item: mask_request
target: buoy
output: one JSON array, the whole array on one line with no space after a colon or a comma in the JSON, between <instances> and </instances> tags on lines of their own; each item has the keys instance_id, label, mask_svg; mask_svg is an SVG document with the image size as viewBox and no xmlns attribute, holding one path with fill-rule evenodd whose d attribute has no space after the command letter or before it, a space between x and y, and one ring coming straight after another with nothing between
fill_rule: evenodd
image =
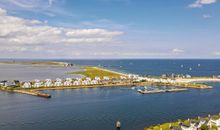
<instances>
[{"instance_id":1,"label":"buoy","mask_svg":"<svg viewBox=\"0 0 220 130\"><path fill-rule=\"evenodd\" d=\"M116 129L119 130L120 130L121 126L121 125L120 121L117 121L116 124Z\"/></svg>"}]
</instances>

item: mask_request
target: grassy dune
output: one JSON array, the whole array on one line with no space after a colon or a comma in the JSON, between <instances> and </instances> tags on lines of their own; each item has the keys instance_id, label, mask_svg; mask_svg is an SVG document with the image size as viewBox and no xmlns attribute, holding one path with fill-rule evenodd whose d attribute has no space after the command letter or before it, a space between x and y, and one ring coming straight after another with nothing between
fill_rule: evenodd
<instances>
[{"instance_id":1,"label":"grassy dune","mask_svg":"<svg viewBox=\"0 0 220 130\"><path fill-rule=\"evenodd\" d=\"M87 77L94 78L97 76L101 78L104 78L102 77L107 76L111 78L118 78L124 74L121 74L113 71L107 70L101 68L95 67L86 67L85 66L84 71L76 72L72 72L68 74L79 74L83 75Z\"/></svg>"}]
</instances>

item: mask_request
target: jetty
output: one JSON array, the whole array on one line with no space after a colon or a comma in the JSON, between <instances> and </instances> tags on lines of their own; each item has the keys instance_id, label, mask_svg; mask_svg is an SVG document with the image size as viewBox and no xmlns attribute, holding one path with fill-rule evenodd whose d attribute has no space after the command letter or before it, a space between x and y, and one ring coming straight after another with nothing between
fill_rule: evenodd
<instances>
[{"instance_id":1,"label":"jetty","mask_svg":"<svg viewBox=\"0 0 220 130\"><path fill-rule=\"evenodd\" d=\"M51 98L51 95L50 94L42 93L37 91L33 91L19 90L13 90L12 92L20 93L24 94L28 94L29 95L41 97L46 98Z\"/></svg>"},{"instance_id":2,"label":"jetty","mask_svg":"<svg viewBox=\"0 0 220 130\"><path fill-rule=\"evenodd\" d=\"M170 92L174 92L185 91L188 89L182 88L174 88L176 89L172 89L160 90L137 90L139 93L144 94L148 94L159 93Z\"/></svg>"}]
</instances>

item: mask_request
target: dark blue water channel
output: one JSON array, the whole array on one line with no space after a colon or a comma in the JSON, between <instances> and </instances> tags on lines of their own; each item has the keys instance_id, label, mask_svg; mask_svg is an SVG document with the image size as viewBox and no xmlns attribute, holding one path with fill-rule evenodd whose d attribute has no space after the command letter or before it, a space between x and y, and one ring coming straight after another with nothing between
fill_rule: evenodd
<instances>
[{"instance_id":1,"label":"dark blue water channel","mask_svg":"<svg viewBox=\"0 0 220 130\"><path fill-rule=\"evenodd\" d=\"M102 88L86 89L64 90L58 90L46 91L52 95L52 99L46 99L27 95L2 92L0 94L0 129L5 130L31 130L29 129L38 130L59 130L63 129L68 130L115 130L115 121L120 120L122 124L122 130L139 130L147 126L154 124L166 122L179 119L187 119L188 117L203 116L209 114L214 114L220 112L220 83L209 83L215 86L215 89L199 90L192 89L188 91L172 93L162 93L147 95L142 95L129 88Z\"/></svg>"}]
</instances>

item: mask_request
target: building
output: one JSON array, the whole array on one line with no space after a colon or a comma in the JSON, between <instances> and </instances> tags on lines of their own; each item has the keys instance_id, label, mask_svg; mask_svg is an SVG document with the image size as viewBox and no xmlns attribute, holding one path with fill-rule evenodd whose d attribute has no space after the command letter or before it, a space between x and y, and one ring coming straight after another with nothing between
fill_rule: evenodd
<instances>
[{"instance_id":1,"label":"building","mask_svg":"<svg viewBox=\"0 0 220 130\"><path fill-rule=\"evenodd\" d=\"M216 119L213 119L211 118L208 123L207 125L211 128L213 125L217 127L220 127L220 118Z\"/></svg>"},{"instance_id":2,"label":"building","mask_svg":"<svg viewBox=\"0 0 220 130\"><path fill-rule=\"evenodd\" d=\"M44 86L47 87L52 87L53 85L52 80L50 79L46 79L45 82Z\"/></svg>"},{"instance_id":3,"label":"building","mask_svg":"<svg viewBox=\"0 0 220 130\"><path fill-rule=\"evenodd\" d=\"M5 87L8 81L4 80L5 81L0 81L0 85L1 87Z\"/></svg>"},{"instance_id":4,"label":"building","mask_svg":"<svg viewBox=\"0 0 220 130\"><path fill-rule=\"evenodd\" d=\"M97 80L93 80L92 79L91 84L98 84L98 81Z\"/></svg>"},{"instance_id":5,"label":"building","mask_svg":"<svg viewBox=\"0 0 220 130\"><path fill-rule=\"evenodd\" d=\"M138 75L130 74L128 76L129 79L138 79L139 76Z\"/></svg>"},{"instance_id":6,"label":"building","mask_svg":"<svg viewBox=\"0 0 220 130\"><path fill-rule=\"evenodd\" d=\"M64 86L71 86L72 84L72 79L70 78L66 78L65 83L64 81Z\"/></svg>"},{"instance_id":7,"label":"building","mask_svg":"<svg viewBox=\"0 0 220 130\"><path fill-rule=\"evenodd\" d=\"M54 86L58 87L63 86L62 79L58 78L57 78L54 84Z\"/></svg>"},{"instance_id":8,"label":"building","mask_svg":"<svg viewBox=\"0 0 220 130\"><path fill-rule=\"evenodd\" d=\"M85 80L90 81L91 81L91 78L87 77L86 78Z\"/></svg>"},{"instance_id":9,"label":"building","mask_svg":"<svg viewBox=\"0 0 220 130\"><path fill-rule=\"evenodd\" d=\"M31 88L31 83L30 82L26 82L20 87L25 88Z\"/></svg>"},{"instance_id":10,"label":"building","mask_svg":"<svg viewBox=\"0 0 220 130\"><path fill-rule=\"evenodd\" d=\"M184 76L187 78L192 78L192 76L188 74Z\"/></svg>"},{"instance_id":11,"label":"building","mask_svg":"<svg viewBox=\"0 0 220 130\"><path fill-rule=\"evenodd\" d=\"M104 75L103 80L106 80L107 81L111 79L107 76L105 76Z\"/></svg>"},{"instance_id":12,"label":"building","mask_svg":"<svg viewBox=\"0 0 220 130\"><path fill-rule=\"evenodd\" d=\"M73 85L80 85L81 83L82 82L77 80L73 82Z\"/></svg>"},{"instance_id":13,"label":"building","mask_svg":"<svg viewBox=\"0 0 220 130\"><path fill-rule=\"evenodd\" d=\"M33 85L34 88L38 88L44 86L41 84L43 83L39 81L41 80L36 79Z\"/></svg>"},{"instance_id":14,"label":"building","mask_svg":"<svg viewBox=\"0 0 220 130\"><path fill-rule=\"evenodd\" d=\"M120 76L121 81L122 80L125 80L128 79L124 76Z\"/></svg>"},{"instance_id":15,"label":"building","mask_svg":"<svg viewBox=\"0 0 220 130\"><path fill-rule=\"evenodd\" d=\"M94 79L98 81L102 80L101 79L100 77L95 77Z\"/></svg>"},{"instance_id":16,"label":"building","mask_svg":"<svg viewBox=\"0 0 220 130\"><path fill-rule=\"evenodd\" d=\"M180 126L182 130L196 130L200 129L202 125L206 123L206 120L192 121L188 119L190 123L188 124L190 125L185 125L181 123Z\"/></svg>"},{"instance_id":17,"label":"building","mask_svg":"<svg viewBox=\"0 0 220 130\"><path fill-rule=\"evenodd\" d=\"M82 83L82 85L87 85L91 84L90 81L87 80L83 80Z\"/></svg>"}]
</instances>

